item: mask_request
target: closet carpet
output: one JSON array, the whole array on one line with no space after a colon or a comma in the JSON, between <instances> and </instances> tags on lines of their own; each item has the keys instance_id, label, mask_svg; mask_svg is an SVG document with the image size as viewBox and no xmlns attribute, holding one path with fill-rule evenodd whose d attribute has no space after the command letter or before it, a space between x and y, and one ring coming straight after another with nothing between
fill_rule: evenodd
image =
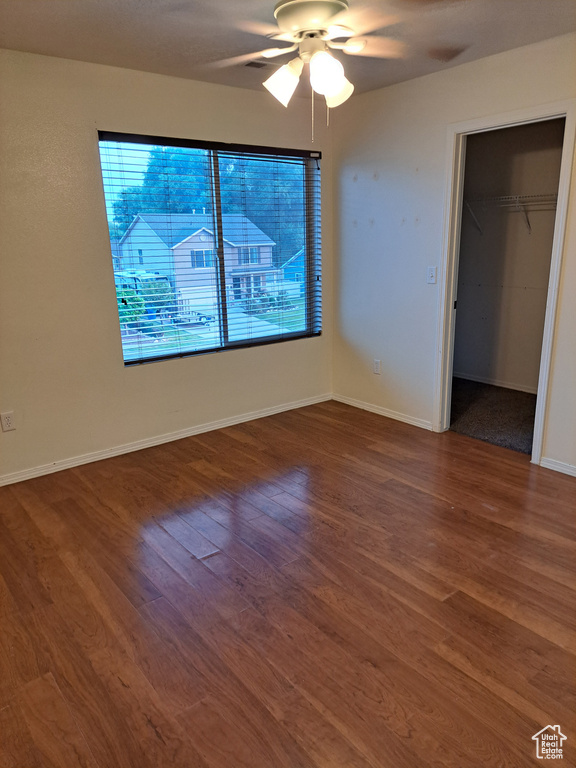
<instances>
[{"instance_id":1,"label":"closet carpet","mask_svg":"<svg viewBox=\"0 0 576 768\"><path fill-rule=\"evenodd\" d=\"M536 403L536 395L454 377L452 391L451 430L464 435L527 454L531 454Z\"/></svg>"}]
</instances>

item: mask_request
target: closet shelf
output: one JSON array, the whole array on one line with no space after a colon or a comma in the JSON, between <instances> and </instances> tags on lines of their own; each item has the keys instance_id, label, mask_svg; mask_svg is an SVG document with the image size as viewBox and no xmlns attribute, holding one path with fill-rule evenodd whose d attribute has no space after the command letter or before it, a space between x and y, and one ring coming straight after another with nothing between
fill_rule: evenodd
<instances>
[{"instance_id":1,"label":"closet shelf","mask_svg":"<svg viewBox=\"0 0 576 768\"><path fill-rule=\"evenodd\" d=\"M528 233L533 233L528 213L531 211L538 211L555 210L557 202L557 194L540 194L536 195L513 195L490 197L478 197L468 198L464 200L465 205L470 213L479 232L483 235L483 230L473 208L483 207L482 208L492 207L505 208L509 209L513 212L520 212L524 214Z\"/></svg>"},{"instance_id":2,"label":"closet shelf","mask_svg":"<svg viewBox=\"0 0 576 768\"><path fill-rule=\"evenodd\" d=\"M514 195L491 197L475 197L466 199L470 204L503 207L530 207L551 206L556 207L557 199L557 194L541 194L537 195Z\"/></svg>"}]
</instances>

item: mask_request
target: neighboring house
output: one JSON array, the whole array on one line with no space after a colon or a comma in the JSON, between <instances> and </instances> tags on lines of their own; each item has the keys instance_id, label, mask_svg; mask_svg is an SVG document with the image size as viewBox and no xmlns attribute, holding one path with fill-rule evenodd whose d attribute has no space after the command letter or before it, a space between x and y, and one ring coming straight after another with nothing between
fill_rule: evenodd
<instances>
[{"instance_id":1,"label":"neighboring house","mask_svg":"<svg viewBox=\"0 0 576 768\"><path fill-rule=\"evenodd\" d=\"M121 269L139 269L166 275L176 291L193 288L208 288L216 286L216 249L213 218L211 214L149 214L143 213L136 216L120 242L121 260ZM265 290L272 291L282 277L282 270L273 267L272 250L275 243L243 214L223 214L222 219L226 283L230 298L239 300L249 298L255 293Z\"/></svg>"},{"instance_id":2,"label":"neighboring house","mask_svg":"<svg viewBox=\"0 0 576 768\"><path fill-rule=\"evenodd\" d=\"M305 249L302 248L282 265L283 275L285 280L295 281L303 285L306 270L305 259Z\"/></svg>"},{"instance_id":3,"label":"neighboring house","mask_svg":"<svg viewBox=\"0 0 576 768\"><path fill-rule=\"evenodd\" d=\"M110 238L111 250L113 261L114 270L121 269L121 255L119 241L117 238Z\"/></svg>"}]
</instances>

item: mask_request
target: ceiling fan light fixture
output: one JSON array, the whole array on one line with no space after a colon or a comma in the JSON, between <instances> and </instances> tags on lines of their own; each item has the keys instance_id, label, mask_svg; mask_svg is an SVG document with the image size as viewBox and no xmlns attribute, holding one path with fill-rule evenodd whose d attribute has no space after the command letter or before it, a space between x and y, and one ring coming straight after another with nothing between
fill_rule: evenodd
<instances>
[{"instance_id":1,"label":"ceiling fan light fixture","mask_svg":"<svg viewBox=\"0 0 576 768\"><path fill-rule=\"evenodd\" d=\"M264 87L286 108L298 84L303 67L303 61L298 57L281 67L263 83Z\"/></svg>"},{"instance_id":2,"label":"ceiling fan light fixture","mask_svg":"<svg viewBox=\"0 0 576 768\"><path fill-rule=\"evenodd\" d=\"M354 85L344 77L340 89L337 93L325 95L326 103L329 108L334 108L345 102L352 94L354 90Z\"/></svg>"},{"instance_id":3,"label":"ceiling fan light fixture","mask_svg":"<svg viewBox=\"0 0 576 768\"><path fill-rule=\"evenodd\" d=\"M346 79L344 75L344 69L341 63L326 51L319 51L312 56L310 60L310 80L313 90L320 95L328 95L333 96L340 92Z\"/></svg>"}]
</instances>

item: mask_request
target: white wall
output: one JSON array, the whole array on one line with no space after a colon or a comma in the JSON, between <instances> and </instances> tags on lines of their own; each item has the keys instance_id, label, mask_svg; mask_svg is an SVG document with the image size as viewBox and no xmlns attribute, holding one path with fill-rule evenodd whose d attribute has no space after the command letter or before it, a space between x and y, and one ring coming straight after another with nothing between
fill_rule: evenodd
<instances>
[{"instance_id":1,"label":"white wall","mask_svg":"<svg viewBox=\"0 0 576 768\"><path fill-rule=\"evenodd\" d=\"M324 335L319 338L134 367L123 367L96 138L97 129L283 146L310 147L309 103L294 101L286 111L267 94L10 51L0 51L0 411L14 410L18 430L0 434L0 482L13 480L57 462L75 462L79 458L195 428L203 424L321 396L332 389L331 278L333 221L339 249L333 388L337 395L424 425L431 425L437 345L438 286L426 284L426 268L442 259L447 124L576 97L576 37L571 34L354 98L333 113L331 133L337 146L338 194L332 219L330 135L320 134L314 145L323 151ZM567 228L543 455L560 466L576 466L576 345L576 214L572 203ZM383 375L371 374L373 357L383 359Z\"/></svg>"},{"instance_id":2,"label":"white wall","mask_svg":"<svg viewBox=\"0 0 576 768\"><path fill-rule=\"evenodd\" d=\"M468 208L464 207L462 219L458 279L458 306L454 347L454 375L527 392L537 393L555 220L555 206L528 208L529 228L522 210L478 202L469 204L476 221ZM472 135L467 138L464 197L467 201L499 196L557 194L564 127L564 120L551 120Z\"/></svg>"},{"instance_id":3,"label":"white wall","mask_svg":"<svg viewBox=\"0 0 576 768\"><path fill-rule=\"evenodd\" d=\"M14 410L17 430L0 434L0 482L27 476L55 462L74 463L80 457L196 428L200 425L320 397L331 391L331 166L327 135L319 129L315 144L311 146L308 102L296 99L287 111L267 94L72 61L1 50L0 54L0 411ZM284 147L317 148L323 151L324 299L325 331L322 337L126 368L123 363L97 143L97 129Z\"/></svg>"},{"instance_id":4,"label":"white wall","mask_svg":"<svg viewBox=\"0 0 576 768\"><path fill-rule=\"evenodd\" d=\"M438 285L426 284L426 267L442 263L445 195L451 160L447 155L448 125L576 98L576 35L568 35L494 56L354 98L338 110L332 122L334 132L334 167L338 169L337 220L338 260L335 317L334 391L336 395L429 427L433 420L434 374L438 347ZM572 468L576 467L576 346L573 339L576 326L576 210L571 204L565 244L546 423L544 457ZM372 358L383 359L383 375L372 374Z\"/></svg>"}]
</instances>

